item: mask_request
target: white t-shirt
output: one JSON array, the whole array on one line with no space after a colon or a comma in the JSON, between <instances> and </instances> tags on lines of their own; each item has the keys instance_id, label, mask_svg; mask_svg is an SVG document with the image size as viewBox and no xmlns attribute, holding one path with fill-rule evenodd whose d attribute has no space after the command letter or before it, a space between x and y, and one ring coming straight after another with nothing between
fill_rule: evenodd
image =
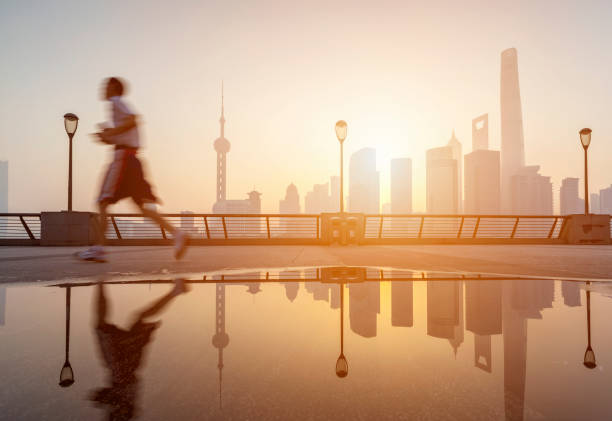
<instances>
[{"instance_id":1,"label":"white t-shirt","mask_svg":"<svg viewBox=\"0 0 612 421\"><path fill-rule=\"evenodd\" d=\"M113 127L118 127L124 124L126 118L134 114L119 96L115 96L108 99L110 100L111 106ZM122 133L107 139L112 143L116 145L120 145L135 148L139 148L140 146L138 127L136 126Z\"/></svg>"}]
</instances>

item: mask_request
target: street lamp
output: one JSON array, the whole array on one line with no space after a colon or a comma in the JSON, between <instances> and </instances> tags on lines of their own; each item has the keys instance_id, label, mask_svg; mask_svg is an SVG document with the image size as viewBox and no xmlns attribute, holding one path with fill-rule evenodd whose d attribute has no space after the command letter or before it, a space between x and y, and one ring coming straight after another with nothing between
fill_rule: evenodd
<instances>
[{"instance_id":1,"label":"street lamp","mask_svg":"<svg viewBox=\"0 0 612 421\"><path fill-rule=\"evenodd\" d=\"M589 128L584 128L579 132L580 140L584 150L584 157L585 163L584 167L585 173L585 215L589 215L589 204L588 181L588 173L587 150L591 141L591 136L592 130Z\"/></svg>"},{"instance_id":2,"label":"street lamp","mask_svg":"<svg viewBox=\"0 0 612 421\"><path fill-rule=\"evenodd\" d=\"M79 118L75 114L71 113L64 114L64 124L66 132L69 138L69 165L68 188L68 211L72 211L72 140L78 126L78 122Z\"/></svg>"},{"instance_id":3,"label":"street lamp","mask_svg":"<svg viewBox=\"0 0 612 421\"><path fill-rule=\"evenodd\" d=\"M335 130L337 138L340 143L340 213L344 213L343 192L343 143L347 136L347 123L343 120L339 120L335 126Z\"/></svg>"},{"instance_id":4,"label":"street lamp","mask_svg":"<svg viewBox=\"0 0 612 421\"><path fill-rule=\"evenodd\" d=\"M70 303L71 291L70 287L66 287L66 334L65 341L66 339L65 350L65 362L61 370L60 374L60 378L59 385L64 388L71 386L74 382L74 373L69 361L69 352L70 330Z\"/></svg>"},{"instance_id":5,"label":"street lamp","mask_svg":"<svg viewBox=\"0 0 612 421\"><path fill-rule=\"evenodd\" d=\"M340 322L341 344L341 352L337 360L335 369L336 375L340 378L345 378L348 374L348 364L346 359L343 353L343 323L344 301L344 283L339 284L340 289L341 303Z\"/></svg>"},{"instance_id":6,"label":"street lamp","mask_svg":"<svg viewBox=\"0 0 612 421\"><path fill-rule=\"evenodd\" d=\"M587 315L588 345L584 355L584 359L583 362L584 366L590 369L594 369L597 366L594 352L591 346L591 334L590 311L590 281L587 281L586 285Z\"/></svg>"}]
</instances>

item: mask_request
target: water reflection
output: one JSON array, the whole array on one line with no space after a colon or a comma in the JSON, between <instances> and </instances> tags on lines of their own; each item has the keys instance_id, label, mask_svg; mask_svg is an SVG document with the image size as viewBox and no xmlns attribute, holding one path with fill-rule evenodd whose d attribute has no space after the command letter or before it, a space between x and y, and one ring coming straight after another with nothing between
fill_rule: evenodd
<instances>
[{"instance_id":1,"label":"water reflection","mask_svg":"<svg viewBox=\"0 0 612 421\"><path fill-rule=\"evenodd\" d=\"M449 275L406 271L337 267L287 270L276 273L254 272L187 282L208 284L197 287L197 294L205 294L205 301L196 296L172 307L172 314L181 314L179 329L164 329L172 345L156 339L156 358L174 358L179 350L178 368L182 363L185 388L175 382L164 384L176 374L153 364L156 375L141 381L145 357L159 322L150 322L179 292L176 287L133 316L126 331L108 322L110 301L106 292L112 282L93 285L95 337L109 385L89 393L90 399L105 408L108 419L129 419L142 410L144 419L167 419L169 414L151 416L152 407L160 410L159 396L168 396L168 404L189 411L178 419L197 419L205 407L210 419L305 418L334 418L340 411L331 396L342 396L347 405L342 411L362 410L361 418L393 418L392 414L405 413L407 418L417 418L426 411L434 418L466 418L462 404L471 407L470 418L532 419L534 413L553 419L572 418L555 407L534 407L534 395L561 392L556 385L546 392L540 376L555 364L557 351L544 350L549 340L561 353L575 345L572 362L554 370L562 378L579 368L584 376L596 377L600 370L586 370L598 367L591 344L591 283L586 284L587 351L580 362L584 345L584 313L578 308L584 283L559 282L555 301L555 282L548 280L489 279L465 274ZM78 284L66 287L65 362L70 367L70 328L75 329L72 356L80 379L70 390L89 390L100 383L87 374L89 357L78 344L86 341L78 331ZM533 333L543 320L561 315L554 323L563 326L563 339L548 331ZM300 402L321 399L320 413L309 412ZM565 324L570 313L578 318L581 328L573 334L577 324ZM374 403L379 411L388 411L386 416L366 412ZM198 312L207 313L203 335ZM596 343L600 348L606 343L595 331ZM136 287L122 286L122 297ZM73 327L70 323L71 289L73 304ZM194 324L196 337L184 334ZM601 390L608 390L612 381L603 381ZM608 357L602 352L599 365L604 366ZM585 378L579 377L575 387L585 384ZM232 347L226 324L229 320L232 337ZM603 405L598 414L611 414ZM350 323L345 333L345 311ZM370 385L366 395L361 390L364 384ZM152 387L159 389L145 399ZM530 341L529 356L527 350L528 332Z\"/></svg>"},{"instance_id":2,"label":"water reflection","mask_svg":"<svg viewBox=\"0 0 612 421\"><path fill-rule=\"evenodd\" d=\"M90 399L100 406L105 406L108 411L108 420L129 420L137 414L136 400L139 389L139 379L137 373L142 361L145 348L149 343L155 330L161 325L161 321L147 322L146 320L158 315L177 296L189 290L182 280L176 280L173 289L142 310L135 312L127 330L122 329L108 322L110 305L105 293L105 285L101 282L97 284L97 296L94 307L95 311L95 331L103 363L110 372L109 381L109 386L94 390L90 395Z\"/></svg>"},{"instance_id":3,"label":"water reflection","mask_svg":"<svg viewBox=\"0 0 612 421\"><path fill-rule=\"evenodd\" d=\"M65 288L66 294L66 308L65 312L66 324L65 333L65 361L63 366L60 372L60 378L59 385L62 387L67 387L71 386L74 382L74 373L71 365L69 361L70 328L70 311L71 287Z\"/></svg>"},{"instance_id":4,"label":"water reflection","mask_svg":"<svg viewBox=\"0 0 612 421\"><path fill-rule=\"evenodd\" d=\"M584 355L584 360L583 362L584 366L590 369L594 369L597 365L596 363L595 354L591 346L591 333L590 300L590 296L591 292L589 286L590 288L590 282L587 282L586 298L587 304L587 327L588 343L587 348Z\"/></svg>"}]
</instances>

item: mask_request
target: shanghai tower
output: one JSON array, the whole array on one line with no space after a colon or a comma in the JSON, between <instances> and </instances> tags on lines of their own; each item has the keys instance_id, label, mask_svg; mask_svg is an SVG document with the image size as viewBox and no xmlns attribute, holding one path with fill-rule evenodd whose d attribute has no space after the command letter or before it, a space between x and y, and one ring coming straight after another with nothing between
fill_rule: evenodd
<instances>
[{"instance_id":1,"label":"shanghai tower","mask_svg":"<svg viewBox=\"0 0 612 421\"><path fill-rule=\"evenodd\" d=\"M519 172L525 163L523 125L518 70L517 50L513 48L504 50L501 54L501 82L500 86L501 116L501 180L502 212L511 213L513 208L511 189L512 176Z\"/></svg>"}]
</instances>

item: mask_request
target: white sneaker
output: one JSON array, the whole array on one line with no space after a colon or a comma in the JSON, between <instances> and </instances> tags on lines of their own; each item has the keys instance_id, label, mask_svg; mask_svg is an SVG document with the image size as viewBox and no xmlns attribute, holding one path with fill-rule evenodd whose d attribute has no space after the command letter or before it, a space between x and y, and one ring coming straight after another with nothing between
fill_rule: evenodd
<instances>
[{"instance_id":1,"label":"white sneaker","mask_svg":"<svg viewBox=\"0 0 612 421\"><path fill-rule=\"evenodd\" d=\"M76 252L74 255L76 259L87 261L91 261L101 263L107 262L105 257L105 253L102 247L97 245L91 247L88 249L80 252Z\"/></svg>"},{"instance_id":2,"label":"white sneaker","mask_svg":"<svg viewBox=\"0 0 612 421\"><path fill-rule=\"evenodd\" d=\"M174 253L176 260L181 259L186 251L189 238L189 236L185 233L183 231L177 230L174 236Z\"/></svg>"}]
</instances>

